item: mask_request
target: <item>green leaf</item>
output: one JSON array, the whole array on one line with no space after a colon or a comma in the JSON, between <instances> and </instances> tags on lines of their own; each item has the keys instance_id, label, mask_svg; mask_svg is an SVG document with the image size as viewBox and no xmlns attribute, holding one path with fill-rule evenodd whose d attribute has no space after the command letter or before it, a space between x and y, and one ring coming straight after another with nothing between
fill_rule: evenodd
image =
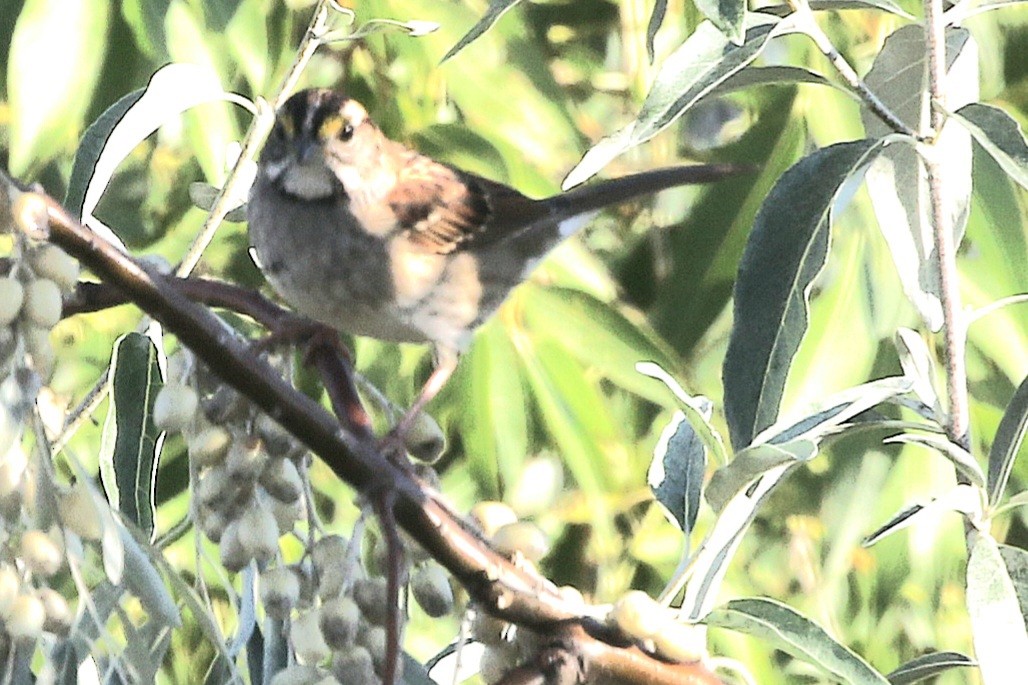
<instances>
[{"instance_id":1,"label":"green leaf","mask_svg":"<svg viewBox=\"0 0 1028 685\"><path fill-rule=\"evenodd\" d=\"M653 8L647 26L646 45L648 57L651 64L655 57L655 52L654 43L656 34L663 23L667 9L667 0L655 0Z\"/></svg>"},{"instance_id":2,"label":"green leaf","mask_svg":"<svg viewBox=\"0 0 1028 685\"><path fill-rule=\"evenodd\" d=\"M987 481L990 506L996 506L1002 497L1015 459L1028 429L1028 377L1026 377L1018 387L1006 408L995 435L990 449Z\"/></svg>"},{"instance_id":3,"label":"green leaf","mask_svg":"<svg viewBox=\"0 0 1028 685\"><path fill-rule=\"evenodd\" d=\"M471 467L487 496L498 498L502 494L504 486L513 486L529 454L528 439L530 433L529 400L524 389L523 366L507 332L496 320L480 329L470 351L462 363L460 381L463 386L466 410L460 415L461 433Z\"/></svg>"},{"instance_id":4,"label":"green leaf","mask_svg":"<svg viewBox=\"0 0 1028 685\"><path fill-rule=\"evenodd\" d=\"M641 362L636 365L637 372L655 379L662 381L679 401L679 405L693 429L703 442L704 446L711 454L718 465L724 465L728 461L722 437L710 422L710 401L702 396L694 396L687 393L675 379L656 363L652 362Z\"/></svg>"},{"instance_id":5,"label":"green leaf","mask_svg":"<svg viewBox=\"0 0 1028 685\"><path fill-rule=\"evenodd\" d=\"M882 149L881 141L861 140L831 146L817 151L800 161L781 177L766 199L758 215L741 261L735 289L734 322L723 367L725 412L732 444L737 449L749 445L754 436L775 422L791 361L807 327L807 301L811 284L824 265L828 250L832 207L844 184L853 181Z\"/></svg>"},{"instance_id":6,"label":"green leaf","mask_svg":"<svg viewBox=\"0 0 1028 685\"><path fill-rule=\"evenodd\" d=\"M107 42L110 0L26 0L15 26L7 59L7 96L10 107L9 171L17 177L40 168L56 156L73 145L91 101L91 97L101 71Z\"/></svg>"},{"instance_id":7,"label":"green leaf","mask_svg":"<svg viewBox=\"0 0 1028 685\"><path fill-rule=\"evenodd\" d=\"M191 107L207 102L227 100L243 105L246 101L223 90L217 78L211 71L192 64L169 64L155 72L146 88L123 97L102 114L87 130L76 155L66 200L68 207L95 228L98 223L92 213L119 165L137 145L164 124Z\"/></svg>"},{"instance_id":8,"label":"green leaf","mask_svg":"<svg viewBox=\"0 0 1028 685\"><path fill-rule=\"evenodd\" d=\"M668 126L724 81L748 65L763 51L770 39L793 30L791 22L751 12L747 17L747 29L745 39L741 46L734 45L710 22L702 22L690 37L664 61L635 121L593 146L563 181L562 187L566 189L584 182L620 154L648 140Z\"/></svg>"},{"instance_id":9,"label":"green leaf","mask_svg":"<svg viewBox=\"0 0 1028 685\"><path fill-rule=\"evenodd\" d=\"M867 185L878 222L889 247L906 294L931 330L939 330L942 324L942 313L927 186L927 176L923 163L913 145L889 146L867 172ZM864 81L892 112L914 130L920 130L927 114L927 74L926 50L923 29L919 24L902 27L889 36ZM952 229L955 244L959 245L967 222L971 193L972 146L968 132L954 122L945 125L932 150L947 170L944 194L944 210ZM957 106L978 100L978 49L969 32L963 29L951 29L946 36L947 62L946 92L949 104ZM861 109L861 116L868 137L880 137L893 133L892 129L869 110Z\"/></svg>"},{"instance_id":10,"label":"green leaf","mask_svg":"<svg viewBox=\"0 0 1028 685\"><path fill-rule=\"evenodd\" d=\"M912 389L920 401L931 408L936 418L943 416L940 402L934 386L934 364L924 339L916 332L908 328L902 327L896 331L895 342L900 362L904 371L904 375L912 381L913 385Z\"/></svg>"},{"instance_id":11,"label":"green leaf","mask_svg":"<svg viewBox=\"0 0 1028 685\"><path fill-rule=\"evenodd\" d=\"M891 685L910 685L936 676L953 668L972 667L978 665L975 661L960 653L947 651L945 652L934 652L917 657L901 665L886 676Z\"/></svg>"},{"instance_id":12,"label":"green leaf","mask_svg":"<svg viewBox=\"0 0 1028 685\"><path fill-rule=\"evenodd\" d=\"M162 386L156 348L148 336L130 332L119 338L114 347L110 370L111 403L104 429L100 455L100 469L104 487L111 503L150 537L153 533L155 508L153 501L157 467L162 441L160 432L153 423L153 406L156 395Z\"/></svg>"},{"instance_id":13,"label":"green leaf","mask_svg":"<svg viewBox=\"0 0 1028 685\"><path fill-rule=\"evenodd\" d=\"M980 488L965 484L959 484L942 495L933 499L926 504L912 504L896 514L885 524L862 540L862 546L870 547L886 537L913 524L916 519L920 520L930 513L937 515L945 512L954 511L962 514L973 523L982 521L982 497Z\"/></svg>"},{"instance_id":14,"label":"green leaf","mask_svg":"<svg viewBox=\"0 0 1028 685\"><path fill-rule=\"evenodd\" d=\"M786 65L762 66L751 66L736 72L731 76L723 81L710 92L709 96L719 96L751 87L768 85L801 83L821 85L836 88L849 94L848 90L831 81L824 76L805 68Z\"/></svg>"},{"instance_id":15,"label":"green leaf","mask_svg":"<svg viewBox=\"0 0 1028 685\"><path fill-rule=\"evenodd\" d=\"M970 554L967 565L967 605L971 623L973 642L983 683L1009 683L1011 675L1023 671L1024 656L1028 651L1028 635L1015 588L996 542L989 536L973 530L968 535Z\"/></svg>"},{"instance_id":16,"label":"green leaf","mask_svg":"<svg viewBox=\"0 0 1028 685\"><path fill-rule=\"evenodd\" d=\"M883 685L888 683L887 679L872 668L864 659L844 645L835 640L816 623L782 603L770 599L758 598L732 600L722 608L716 609L706 618L707 625L729 629L762 639L773 646L830 674L840 681L854 684Z\"/></svg>"},{"instance_id":17,"label":"green leaf","mask_svg":"<svg viewBox=\"0 0 1028 685\"><path fill-rule=\"evenodd\" d=\"M813 11L855 10L864 9L877 9L897 15L907 19L914 20L914 16L890 0L810 0L809 6ZM794 11L790 5L785 4L761 8L761 11L778 16L786 16Z\"/></svg>"},{"instance_id":18,"label":"green leaf","mask_svg":"<svg viewBox=\"0 0 1028 685\"><path fill-rule=\"evenodd\" d=\"M744 38L744 22L746 14L746 0L695 0L695 5L705 17L709 19L731 42L737 45L741 45Z\"/></svg>"},{"instance_id":19,"label":"green leaf","mask_svg":"<svg viewBox=\"0 0 1028 685\"><path fill-rule=\"evenodd\" d=\"M951 461L957 471L963 474L975 485L979 487L985 487L985 476L973 455L944 436L903 433L889 438L883 442L886 444L895 443L918 444L935 450Z\"/></svg>"},{"instance_id":20,"label":"green leaf","mask_svg":"<svg viewBox=\"0 0 1028 685\"><path fill-rule=\"evenodd\" d=\"M654 450L654 456L647 474L647 482L656 499L661 504L669 518L688 538L694 526L698 512L706 465L706 455L703 443L682 412L677 410L663 432ZM708 402L707 413L709 418L710 406Z\"/></svg>"},{"instance_id":21,"label":"green leaf","mask_svg":"<svg viewBox=\"0 0 1028 685\"><path fill-rule=\"evenodd\" d=\"M483 16L444 56L440 62L444 62L450 59L491 28L503 14L518 4L522 0L489 0L489 6Z\"/></svg>"},{"instance_id":22,"label":"green leaf","mask_svg":"<svg viewBox=\"0 0 1028 685\"><path fill-rule=\"evenodd\" d=\"M959 25L969 18L985 12L1025 4L1027 0L982 0L978 2L967 0L952 5L943 15L943 21L948 26L954 26Z\"/></svg>"},{"instance_id":23,"label":"green leaf","mask_svg":"<svg viewBox=\"0 0 1028 685\"><path fill-rule=\"evenodd\" d=\"M1008 545L1000 544L998 548L1015 590L1021 614L1028 622L1028 551Z\"/></svg>"},{"instance_id":24,"label":"green leaf","mask_svg":"<svg viewBox=\"0 0 1028 685\"><path fill-rule=\"evenodd\" d=\"M164 19L171 4L171 0L123 0L121 7L122 16L131 29L136 43L140 50L153 60L157 62L165 62L169 60L164 25Z\"/></svg>"},{"instance_id":25,"label":"green leaf","mask_svg":"<svg viewBox=\"0 0 1028 685\"><path fill-rule=\"evenodd\" d=\"M571 288L539 287L530 283L523 286L518 301L521 307L525 327L535 336L549 339L558 344L587 368L594 369L622 388L657 403L664 401L667 395L636 372L636 364L642 360L654 360L666 368L677 368L681 366L673 351L666 348L658 337L649 333L644 318L629 310L620 310L585 293ZM588 345L581 344L581 340L589 340ZM574 336L567 335L567 331L574 331Z\"/></svg>"},{"instance_id":26,"label":"green leaf","mask_svg":"<svg viewBox=\"0 0 1028 685\"><path fill-rule=\"evenodd\" d=\"M974 138L1018 184L1028 189L1028 145L1018 122L1003 110L983 103L971 103L957 110L953 116L966 127Z\"/></svg>"},{"instance_id":27,"label":"green leaf","mask_svg":"<svg viewBox=\"0 0 1028 685\"><path fill-rule=\"evenodd\" d=\"M809 461L818 454L818 445L809 439L798 439L780 444L760 444L749 446L737 453L730 463L714 472L705 492L707 501L715 511L722 511L730 499L745 488L757 478L777 467L790 464Z\"/></svg>"}]
</instances>

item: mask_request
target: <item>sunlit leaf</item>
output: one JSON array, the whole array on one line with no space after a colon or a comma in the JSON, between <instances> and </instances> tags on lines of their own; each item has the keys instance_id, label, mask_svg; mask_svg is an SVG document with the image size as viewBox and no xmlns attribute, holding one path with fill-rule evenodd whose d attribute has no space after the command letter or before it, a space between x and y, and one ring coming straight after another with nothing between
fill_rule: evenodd
<instances>
[{"instance_id":1,"label":"sunlit leaf","mask_svg":"<svg viewBox=\"0 0 1028 685\"><path fill-rule=\"evenodd\" d=\"M668 425L664 429L654 451L654 455L647 476L647 482L657 501L662 505L670 520L678 525L687 538L690 534L697 517L706 464L706 452L703 444L682 412L676 411Z\"/></svg>"},{"instance_id":2,"label":"sunlit leaf","mask_svg":"<svg viewBox=\"0 0 1028 685\"><path fill-rule=\"evenodd\" d=\"M828 251L832 208L843 185L857 178L883 147L879 141L863 140L838 144L819 150L797 163L781 177L763 204L744 252L735 289L734 323L724 364L725 410L733 446L740 450L776 419L790 364L807 327L807 301L812 282L823 267Z\"/></svg>"},{"instance_id":3,"label":"sunlit leaf","mask_svg":"<svg viewBox=\"0 0 1028 685\"><path fill-rule=\"evenodd\" d=\"M840 681L853 684L882 685L889 683L886 678L872 668L865 660L843 644L835 640L816 623L785 604L767 598L750 598L731 601L726 605L711 612L705 621L707 625L720 627L753 636L832 675Z\"/></svg>"},{"instance_id":4,"label":"sunlit leaf","mask_svg":"<svg viewBox=\"0 0 1028 685\"><path fill-rule=\"evenodd\" d=\"M132 31L136 42L141 51L157 61L167 61L169 57L167 50L164 26L164 18L172 0L124 0L121 5L122 15Z\"/></svg>"},{"instance_id":5,"label":"sunlit leaf","mask_svg":"<svg viewBox=\"0 0 1028 685\"><path fill-rule=\"evenodd\" d=\"M1014 180L1024 188L1028 188L1028 145L1018 122L1003 110L983 103L971 103L957 110L953 115L966 126L974 138L1000 165Z\"/></svg>"},{"instance_id":6,"label":"sunlit leaf","mask_svg":"<svg viewBox=\"0 0 1028 685\"><path fill-rule=\"evenodd\" d=\"M983 682L1008 682L1011 675L1023 671L1023 657L1028 651L1028 633L1014 586L996 542L989 535L971 531L968 536L970 551L967 567L967 605L971 623L973 643Z\"/></svg>"},{"instance_id":7,"label":"sunlit leaf","mask_svg":"<svg viewBox=\"0 0 1028 685\"><path fill-rule=\"evenodd\" d=\"M87 110L103 64L107 41L110 0L79 0L70 3L62 0L26 0L14 29L7 58L7 97L10 109L9 171L17 177L39 169L56 155L73 145Z\"/></svg>"},{"instance_id":8,"label":"sunlit leaf","mask_svg":"<svg viewBox=\"0 0 1028 685\"><path fill-rule=\"evenodd\" d=\"M942 512L955 511L963 514L973 521L980 521L982 516L981 490L976 487L964 484L958 484L943 495L932 499L928 504L913 504L903 509L877 530L865 537L861 544L865 547L870 547L886 537L913 524L915 519L920 520L927 514L937 515Z\"/></svg>"},{"instance_id":9,"label":"sunlit leaf","mask_svg":"<svg viewBox=\"0 0 1028 685\"><path fill-rule=\"evenodd\" d=\"M702 14L706 17L735 44L742 44L744 35L744 21L746 10L746 0L696 0L695 4Z\"/></svg>"},{"instance_id":10,"label":"sunlit leaf","mask_svg":"<svg viewBox=\"0 0 1028 685\"><path fill-rule=\"evenodd\" d=\"M916 18L901 7L890 0L810 0L808 4L813 11L825 11L871 9L877 9L911 20ZM779 16L785 16L795 11L788 3L761 8L761 11Z\"/></svg>"},{"instance_id":11,"label":"sunlit leaf","mask_svg":"<svg viewBox=\"0 0 1028 685\"><path fill-rule=\"evenodd\" d=\"M720 434L710 422L711 412L711 402L703 396L696 396L688 394L675 379L656 363L650 362L641 362L635 366L640 373L663 382L671 391L678 400L685 417L719 466L728 463L723 440Z\"/></svg>"},{"instance_id":12,"label":"sunlit leaf","mask_svg":"<svg viewBox=\"0 0 1028 685\"><path fill-rule=\"evenodd\" d=\"M966 19L985 12L1025 4L1026 0L967 0L955 3L943 14L943 20L947 26L959 25Z\"/></svg>"},{"instance_id":13,"label":"sunlit leaf","mask_svg":"<svg viewBox=\"0 0 1028 685\"><path fill-rule=\"evenodd\" d=\"M659 30L665 18L667 7L667 0L655 0L651 14L647 26L646 44L648 57L651 63L653 62L655 55L654 43L656 34Z\"/></svg>"},{"instance_id":14,"label":"sunlit leaf","mask_svg":"<svg viewBox=\"0 0 1028 685\"><path fill-rule=\"evenodd\" d=\"M878 157L867 173L867 183L878 222L889 246L905 292L931 330L938 330L943 323L926 172L922 161L912 145L891 146ZM927 64L924 31L918 24L901 28L889 36L865 79L867 84L893 113L913 129L920 130L926 115ZM958 246L966 225L971 193L971 168L972 148L969 133L955 122L948 122L933 146L933 152L945 167L944 214ZM977 45L965 29L952 29L947 34L947 76L944 86L949 104L955 107L979 99ZM894 131L866 108L860 113L868 136L878 138Z\"/></svg>"},{"instance_id":15,"label":"sunlit leaf","mask_svg":"<svg viewBox=\"0 0 1028 685\"><path fill-rule=\"evenodd\" d=\"M922 337L913 330L901 327L896 333L896 345L900 362L906 377L910 378L913 383L912 389L919 399L927 406L932 408L937 418L942 416L940 402L934 386L934 365L927 346Z\"/></svg>"},{"instance_id":16,"label":"sunlit leaf","mask_svg":"<svg viewBox=\"0 0 1028 685\"><path fill-rule=\"evenodd\" d=\"M111 504L148 535L152 535L154 527L154 491L161 444L160 432L153 423L153 405L157 393L163 385L157 358L157 350L148 336L130 332L116 342L112 356L110 377L111 393L111 407L108 412L99 459L104 486Z\"/></svg>"},{"instance_id":17,"label":"sunlit leaf","mask_svg":"<svg viewBox=\"0 0 1028 685\"><path fill-rule=\"evenodd\" d=\"M788 20L780 20L757 13L750 13L747 17L746 37L741 46L733 45L712 23L702 22L690 37L664 61L635 121L594 145L563 181L562 187L566 189L584 182L617 156L652 137L668 126L721 83L753 61L763 50L770 39L794 30Z\"/></svg>"},{"instance_id":18,"label":"sunlit leaf","mask_svg":"<svg viewBox=\"0 0 1028 685\"><path fill-rule=\"evenodd\" d=\"M885 443L896 443L919 444L935 450L951 461L958 472L964 475L975 485L985 487L985 476L974 457L968 451L943 436L905 433L888 438Z\"/></svg>"},{"instance_id":19,"label":"sunlit leaf","mask_svg":"<svg viewBox=\"0 0 1028 685\"><path fill-rule=\"evenodd\" d=\"M503 14L518 4L522 0L489 0L489 5L484 15L444 56L441 61L444 62L450 59L491 28Z\"/></svg>"},{"instance_id":20,"label":"sunlit leaf","mask_svg":"<svg viewBox=\"0 0 1028 685\"><path fill-rule=\"evenodd\" d=\"M990 447L988 474L988 492L990 505L995 506L1003 495L1015 459L1028 429L1028 377L1026 377L1018 387L1005 410Z\"/></svg>"},{"instance_id":21,"label":"sunlit leaf","mask_svg":"<svg viewBox=\"0 0 1028 685\"><path fill-rule=\"evenodd\" d=\"M903 664L888 674L886 677L891 685L908 685L928 679L954 668L975 667L977 663L965 655L955 652L933 652L915 658Z\"/></svg>"},{"instance_id":22,"label":"sunlit leaf","mask_svg":"<svg viewBox=\"0 0 1028 685\"><path fill-rule=\"evenodd\" d=\"M798 439L780 444L758 444L747 447L737 453L730 463L714 472L705 492L708 503L716 511L721 511L730 499L745 488L758 477L777 467L809 461L818 454L818 445L809 439Z\"/></svg>"}]
</instances>

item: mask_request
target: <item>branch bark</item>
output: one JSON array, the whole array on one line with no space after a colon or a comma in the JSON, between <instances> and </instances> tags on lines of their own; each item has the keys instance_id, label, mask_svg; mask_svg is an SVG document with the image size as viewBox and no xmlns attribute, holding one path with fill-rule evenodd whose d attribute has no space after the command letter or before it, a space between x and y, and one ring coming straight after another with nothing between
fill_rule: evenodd
<instances>
[{"instance_id":1,"label":"branch bark","mask_svg":"<svg viewBox=\"0 0 1028 685\"><path fill-rule=\"evenodd\" d=\"M288 384L241 340L229 332L213 313L187 296L185 281L154 272L74 220L55 200L40 194L49 224L49 240L65 250L121 295L110 300L128 299L164 325L227 383L259 406L321 458L336 474L363 494L387 487L394 520L457 579L477 604L495 616L544 634L575 625L575 650L587 660L591 671L608 674L622 683L696 682L713 685L720 682L703 664L666 664L632 645L611 643L610 631L588 631L581 626L590 621L559 596L554 585L542 577L517 566L496 552L437 495L423 488L410 472L384 457L370 431L350 431L314 401ZM8 213L15 198L27 192L0 171L0 213ZM263 312L274 319L274 309Z\"/></svg>"}]
</instances>

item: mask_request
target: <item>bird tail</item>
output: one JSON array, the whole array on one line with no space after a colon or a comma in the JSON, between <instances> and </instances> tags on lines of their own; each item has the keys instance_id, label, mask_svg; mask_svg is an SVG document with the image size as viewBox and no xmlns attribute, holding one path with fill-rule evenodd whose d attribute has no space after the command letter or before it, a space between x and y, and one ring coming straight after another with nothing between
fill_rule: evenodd
<instances>
[{"instance_id":1,"label":"bird tail","mask_svg":"<svg viewBox=\"0 0 1028 685\"><path fill-rule=\"evenodd\" d=\"M553 208L550 219L560 223L562 238L570 235L587 222L590 217L601 209L677 186L712 182L750 171L750 167L727 163L670 167L646 171L623 177L603 180L578 187L545 201ZM578 217L582 217L582 221L574 221Z\"/></svg>"}]
</instances>

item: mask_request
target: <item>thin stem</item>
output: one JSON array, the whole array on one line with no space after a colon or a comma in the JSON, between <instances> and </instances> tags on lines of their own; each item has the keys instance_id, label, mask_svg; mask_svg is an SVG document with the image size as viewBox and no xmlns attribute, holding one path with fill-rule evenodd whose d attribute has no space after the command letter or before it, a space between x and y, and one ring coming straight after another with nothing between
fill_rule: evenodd
<instances>
[{"instance_id":1,"label":"thin stem","mask_svg":"<svg viewBox=\"0 0 1028 685\"><path fill-rule=\"evenodd\" d=\"M846 83L850 86L865 103L871 111L896 132L920 139L919 135L886 106L884 102L870 89L832 43L830 39L819 26L806 0L789 0L789 4L794 10L794 17L798 28L810 37L818 49L823 53Z\"/></svg>"},{"instance_id":2,"label":"thin stem","mask_svg":"<svg viewBox=\"0 0 1028 685\"><path fill-rule=\"evenodd\" d=\"M926 168L942 307L944 344L943 361L946 371L948 404L947 433L952 441L969 450L969 406L966 369L966 325L961 307L953 227L944 205L946 169L939 157L938 136L945 119L945 44L942 5L942 0L925 0L925 37L928 54L928 81L930 100L930 127L927 143L922 146L921 153Z\"/></svg>"},{"instance_id":3,"label":"thin stem","mask_svg":"<svg viewBox=\"0 0 1028 685\"><path fill-rule=\"evenodd\" d=\"M238 203L238 197L247 189L243 186L252 180L246 170L251 167L261 146L274 125L275 112L292 92L302 72L321 43L321 39L325 32L330 7L333 3L329 0L320 0L298 49L297 55L269 105L258 99L257 113L241 144L240 153L224 185L220 190L202 227L176 270L177 276L186 276L192 272L225 217Z\"/></svg>"}]
</instances>

